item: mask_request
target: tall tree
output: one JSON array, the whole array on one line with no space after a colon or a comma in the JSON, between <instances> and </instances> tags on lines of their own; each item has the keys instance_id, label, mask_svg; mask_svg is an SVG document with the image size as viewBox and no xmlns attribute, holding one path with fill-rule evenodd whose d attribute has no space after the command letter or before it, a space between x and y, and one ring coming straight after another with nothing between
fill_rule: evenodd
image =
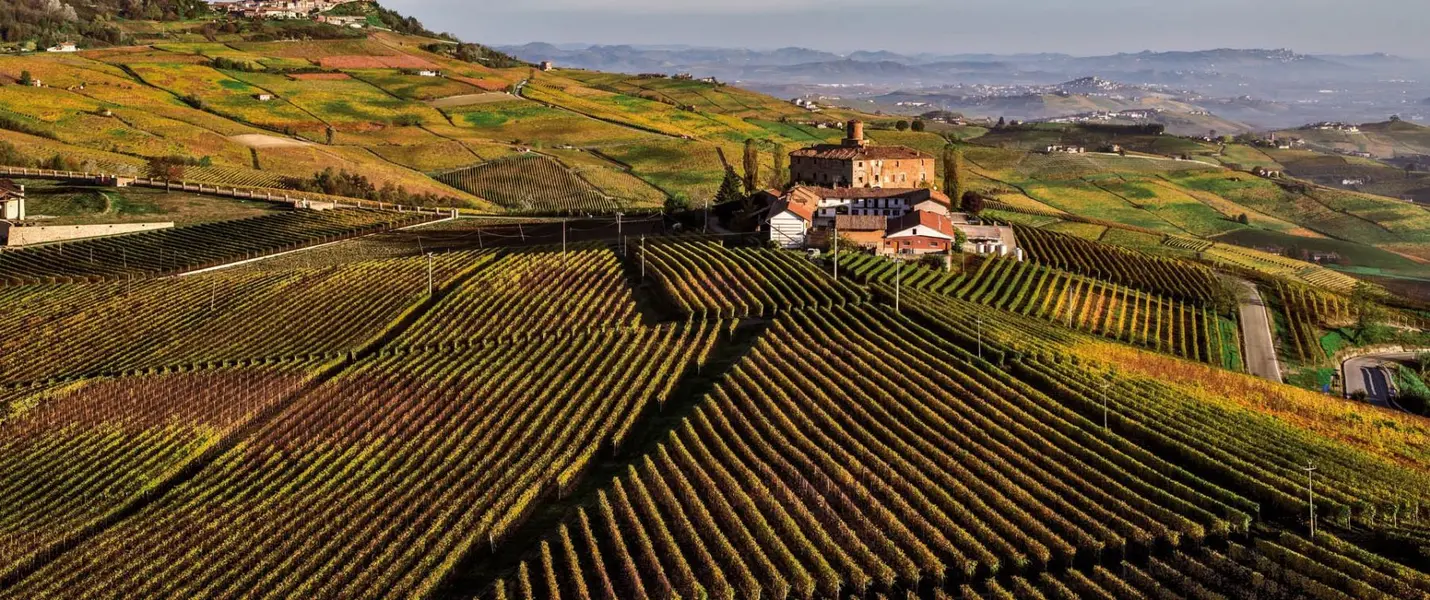
<instances>
[{"instance_id":1,"label":"tall tree","mask_svg":"<svg viewBox=\"0 0 1430 600\"><path fill-rule=\"evenodd\" d=\"M752 194L759 189L760 182L759 173L759 150L754 139L747 139L745 143L743 163L744 169L744 179L743 181L746 194Z\"/></svg>"},{"instance_id":2,"label":"tall tree","mask_svg":"<svg viewBox=\"0 0 1430 600\"><path fill-rule=\"evenodd\" d=\"M715 198L715 204L723 204L729 202L736 202L741 200L746 196L742 191L742 184L741 179L736 173L733 167L726 167L726 172L720 188Z\"/></svg>"},{"instance_id":3,"label":"tall tree","mask_svg":"<svg viewBox=\"0 0 1430 600\"><path fill-rule=\"evenodd\" d=\"M783 190L788 182L785 163L786 159L786 155L782 146L776 143L772 153L773 166L768 183L770 189L779 190Z\"/></svg>"},{"instance_id":4,"label":"tall tree","mask_svg":"<svg viewBox=\"0 0 1430 600\"><path fill-rule=\"evenodd\" d=\"M961 150L955 146L951 146L945 149L943 157L944 179L944 191L950 199L957 201L961 200L967 191L967 175L965 171L964 158Z\"/></svg>"}]
</instances>

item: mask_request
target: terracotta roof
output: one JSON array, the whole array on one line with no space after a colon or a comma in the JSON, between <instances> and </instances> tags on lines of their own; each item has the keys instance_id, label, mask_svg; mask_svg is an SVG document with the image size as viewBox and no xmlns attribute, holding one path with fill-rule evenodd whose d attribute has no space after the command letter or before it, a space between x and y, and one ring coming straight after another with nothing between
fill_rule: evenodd
<instances>
[{"instance_id":1,"label":"terracotta roof","mask_svg":"<svg viewBox=\"0 0 1430 600\"><path fill-rule=\"evenodd\" d=\"M836 215L836 226L841 232L868 231L876 231L883 232L887 225L887 217L876 215Z\"/></svg>"},{"instance_id":2,"label":"terracotta roof","mask_svg":"<svg viewBox=\"0 0 1430 600\"><path fill-rule=\"evenodd\" d=\"M11 196L17 196L22 194L21 188L11 180L7 179L0 179L0 198L5 198Z\"/></svg>"},{"instance_id":3,"label":"terracotta roof","mask_svg":"<svg viewBox=\"0 0 1430 600\"><path fill-rule=\"evenodd\" d=\"M807 221L812 221L818 204L818 198L810 199L796 194L794 189L791 193L772 202L767 216L773 217L787 211L792 213Z\"/></svg>"},{"instance_id":4,"label":"terracotta roof","mask_svg":"<svg viewBox=\"0 0 1430 600\"><path fill-rule=\"evenodd\" d=\"M921 211L917 211L909 213L898 219L892 220L888 223L887 233L892 234L908 230L915 227L924 227L942 234L951 238L955 236L953 225L947 217L936 213Z\"/></svg>"},{"instance_id":5,"label":"terracotta roof","mask_svg":"<svg viewBox=\"0 0 1430 600\"><path fill-rule=\"evenodd\" d=\"M822 144L793 151L790 156L843 160L897 160L932 159L930 155L911 148L900 146L847 146L831 144Z\"/></svg>"}]
</instances>

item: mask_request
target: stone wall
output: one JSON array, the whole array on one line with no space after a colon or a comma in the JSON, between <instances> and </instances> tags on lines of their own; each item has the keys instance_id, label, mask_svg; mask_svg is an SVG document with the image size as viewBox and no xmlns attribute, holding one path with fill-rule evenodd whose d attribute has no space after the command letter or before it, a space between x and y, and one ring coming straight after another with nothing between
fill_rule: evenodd
<instances>
[{"instance_id":1,"label":"stone wall","mask_svg":"<svg viewBox=\"0 0 1430 600\"><path fill-rule=\"evenodd\" d=\"M110 224L59 226L0 226L0 244L12 247L107 236L172 228L175 224L171 222L154 223Z\"/></svg>"}]
</instances>

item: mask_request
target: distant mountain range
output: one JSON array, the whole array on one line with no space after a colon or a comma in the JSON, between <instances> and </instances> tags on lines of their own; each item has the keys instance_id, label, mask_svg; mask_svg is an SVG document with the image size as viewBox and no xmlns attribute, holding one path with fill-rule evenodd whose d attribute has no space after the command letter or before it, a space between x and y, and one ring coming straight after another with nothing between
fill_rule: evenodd
<instances>
[{"instance_id":1,"label":"distant mountain range","mask_svg":"<svg viewBox=\"0 0 1430 600\"><path fill-rule=\"evenodd\" d=\"M935 107L981 116L1021 116L991 112L1009 104L1006 98L1053 93L1077 96L1096 96L1122 92L1137 95L1164 94L1195 111L1231 111L1218 115L1259 128L1287 127L1318 120L1371 121L1407 111L1425 112L1419 99L1430 95L1430 63L1384 54L1348 55L1309 55L1283 49L1222 49L1182 52L1146 52L1093 56L1058 54L902 54L885 51L864 51L840 54L798 47L762 50L659 46L580 46L534 43L499 48L528 61L550 60L563 67L634 73L689 73L701 77L711 76L759 91L784 96L818 96L830 101L875 101L876 105L893 96L961 97ZM1051 115L1038 111L1020 118L1039 118Z\"/></svg>"}]
</instances>

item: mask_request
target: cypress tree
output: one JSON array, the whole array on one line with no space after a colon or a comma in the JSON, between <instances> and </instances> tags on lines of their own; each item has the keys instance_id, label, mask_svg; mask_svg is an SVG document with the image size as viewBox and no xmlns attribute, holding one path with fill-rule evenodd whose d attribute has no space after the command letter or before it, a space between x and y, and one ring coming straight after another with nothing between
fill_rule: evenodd
<instances>
[{"instance_id":1,"label":"cypress tree","mask_svg":"<svg viewBox=\"0 0 1430 600\"><path fill-rule=\"evenodd\" d=\"M745 172L743 181L746 194L753 194L759 187L759 152L754 139L747 139L745 143L744 152L744 170Z\"/></svg>"},{"instance_id":2,"label":"cypress tree","mask_svg":"<svg viewBox=\"0 0 1430 600\"><path fill-rule=\"evenodd\" d=\"M956 202L961 200L967 191L967 180L962 152L959 148L951 146L946 148L943 157L944 179L944 191L950 199Z\"/></svg>"}]
</instances>

